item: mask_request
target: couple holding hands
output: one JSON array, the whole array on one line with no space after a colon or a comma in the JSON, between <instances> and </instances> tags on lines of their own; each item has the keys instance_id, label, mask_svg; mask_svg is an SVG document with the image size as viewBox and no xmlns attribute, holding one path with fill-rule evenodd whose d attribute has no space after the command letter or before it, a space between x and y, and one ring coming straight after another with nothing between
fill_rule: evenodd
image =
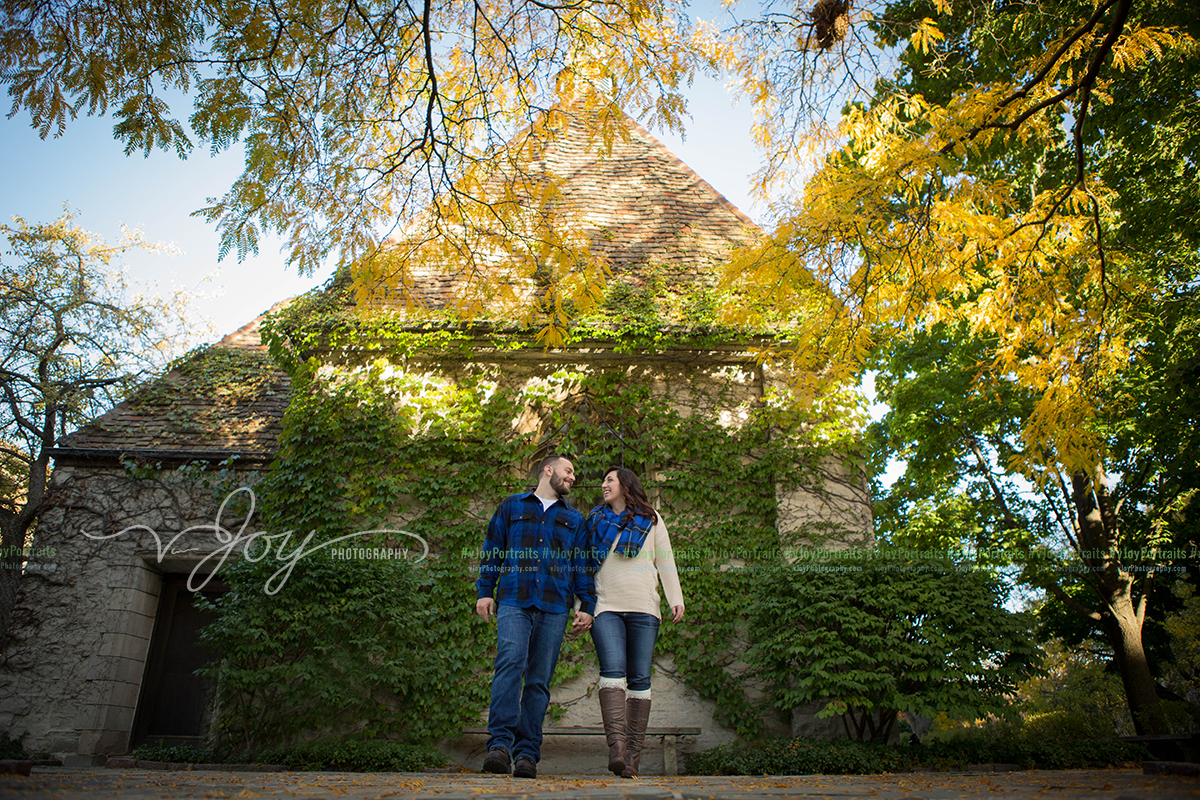
<instances>
[{"instance_id":1,"label":"couple holding hands","mask_svg":"<svg viewBox=\"0 0 1200 800\"><path fill-rule=\"evenodd\" d=\"M649 502L640 479L629 469L613 467L606 472L602 485L603 500L586 518L565 501L575 480L574 466L566 456L548 456L538 466L538 485L533 491L512 495L502 502L489 523L483 549L477 591L476 613L486 620L496 616L498 642L489 709L487 754L482 767L487 772L535 778L542 737L542 723L550 698L549 685L559 654L570 610L576 608L572 632L591 631L600 667L599 699L608 749L608 768L616 775L635 778L651 704L651 662L660 622L658 585L661 580L674 623L683 620L684 601L666 527Z\"/></svg>"}]
</instances>

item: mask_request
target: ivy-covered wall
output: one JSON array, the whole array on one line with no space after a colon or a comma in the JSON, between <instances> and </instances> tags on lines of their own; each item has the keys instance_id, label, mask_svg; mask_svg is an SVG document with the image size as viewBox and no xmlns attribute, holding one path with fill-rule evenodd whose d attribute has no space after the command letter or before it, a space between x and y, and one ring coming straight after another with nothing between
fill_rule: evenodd
<instances>
[{"instance_id":1,"label":"ivy-covered wall","mask_svg":"<svg viewBox=\"0 0 1200 800\"><path fill-rule=\"evenodd\" d=\"M774 720L743 673L748 587L753 572L803 546L843 546L871 541L866 490L847 409L835 396L818 405L794 403L780 380L751 356L751 344L712 331L663 333L633 322L619 329L580 328L565 346L549 351L521 331L421 327L387 318L372 323L330 312L327 294L269 322L272 362L286 370L291 388L273 462L250 469L175 461L77 465L58 471L62 503L42 521L37 543L57 548L61 571L29 582L26 640L7 656L5 686L13 689L0 720L38 753L72 753L85 760L127 749L162 582L167 575L217 572L230 591L210 604L218 619L203 634L215 657L208 671L215 689L210 740L231 753L334 733L441 743L465 759L474 745L461 731L485 719L495 633L473 615L478 554L488 519L503 495L529 487L531 467L548 451L570 453L580 476L571 500L584 511L599 501L599 481L609 464L625 464L642 475L671 532L688 608L683 625L664 624L656 655L657 685L680 686L695 702L657 705L659 714L700 714L704 719L656 719L655 725L700 725L705 731L697 750L733 736L788 729L790 720ZM567 641L560 664L553 713L573 723L598 724L590 689L595 659L587 637ZM236 398L216 385L230 419L280 397L280 385L238 379ZM121 413L160 406L172 413L179 402L151 388ZM197 413L166 417L181 442L195 436ZM263 363L262 353L248 350L218 372ZM43 701L15 704L31 686L44 684ZM212 371L181 369L174 380L201 378ZM102 541L81 535L84 529L106 535L128 532Z\"/></svg>"},{"instance_id":2,"label":"ivy-covered wall","mask_svg":"<svg viewBox=\"0 0 1200 800\"><path fill-rule=\"evenodd\" d=\"M655 349L623 347L619 340L581 339L552 352L519 335L381 325L349 332L324 324L308 329L277 321L272 330L272 352L289 367L293 389L277 460L258 488L268 530L314 531L317 542L353 538L357 547L394 556L341 563L311 558L297 564L282 592L267 597L260 590L275 566L245 563L229 572L233 591L217 604L223 621L209 633L212 646L224 655L222 737L239 747L311 736L319 728L430 741L456 738L486 712L495 632L472 615L478 555L488 518L503 495L530 487L532 466L548 451L570 454L580 476L570 500L584 512L599 501L599 482L607 466L621 463L640 473L670 529L688 607L684 625L663 625L656 657L713 709L713 722L740 735L760 735L769 723L739 660L747 644L745 604L752 573L800 546L843 546L871 541L863 479L844 420L802 412L738 342L673 342ZM561 686L577 680L594 660L589 638L567 641L555 680ZM429 557L410 563L411 533L429 546ZM270 633L288 625L288 642Z\"/></svg>"}]
</instances>

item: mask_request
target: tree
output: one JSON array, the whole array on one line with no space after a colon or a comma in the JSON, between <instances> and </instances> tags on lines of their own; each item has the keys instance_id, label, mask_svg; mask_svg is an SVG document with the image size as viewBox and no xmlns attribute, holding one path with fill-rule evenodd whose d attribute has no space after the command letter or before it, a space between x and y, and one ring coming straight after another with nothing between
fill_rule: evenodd
<instances>
[{"instance_id":1,"label":"tree","mask_svg":"<svg viewBox=\"0 0 1200 800\"><path fill-rule=\"evenodd\" d=\"M767 682L774 707L789 712L813 703L824 704L817 717L841 716L849 739L888 739L899 712L976 717L999 711L1018 682L1034 674L1039 650L1029 637L1030 619L1004 610L996 579L986 572L963 569L945 560L909 560L878 558L868 551L825 564L793 563L764 573L755 587L750 625L753 643L745 658Z\"/></svg>"},{"instance_id":2,"label":"tree","mask_svg":"<svg viewBox=\"0 0 1200 800\"><path fill-rule=\"evenodd\" d=\"M1052 609L1044 609L1043 622L1069 638L1099 637L1107 642L1129 696L1145 682L1152 698L1130 701L1131 711L1146 716L1157 704L1153 674L1158 672L1142 635L1152 607L1160 614L1174 605L1169 587L1175 570L1183 570L1198 541L1196 516L1177 518L1195 496L1194 466L1184 454L1199 444L1195 432L1179 431L1177 421L1196 413L1196 395L1185 391L1163 392L1163 381L1194 357L1174 336L1145 349L1134 378L1115 390L1125 410L1104 417L1106 468L1122 478L1108 481L1109 491L1087 499L1074 492L1070 475L1036 484L1010 466L1026 458L1021 435L1036 404L1038 395L1005 375L978 375L990 354L989 344L958 329L937 326L893 343L880 363L876 386L890 409L874 430L876 460L896 456L906 460L905 472L879 499L880 535L891 542L914 547L971 550L979 562L996 569L1016 567L1021 582L1047 591L1050 600L1079 615L1082 625L1065 624ZM1104 504L1104 526L1079 523L1089 501ZM1137 634L1129 637L1122 624Z\"/></svg>"},{"instance_id":3,"label":"tree","mask_svg":"<svg viewBox=\"0 0 1200 800\"><path fill-rule=\"evenodd\" d=\"M1147 390L1194 371L1193 348L1171 352L1196 325L1195 283L1200 271L1200 244L1194 224L1200 184L1187 160L1200 148L1200 118L1191 86L1200 63L1195 13L1188 3L1135 4L1132 0L1045 4L905 0L868 6L821 0L810 16L768 16L741 28L751 56L740 63L744 82L761 101L763 138L780 156L766 164L763 187L795 174L795 157L822 140L830 76L857 92L841 115L833 150L799 194L783 199L773 243L739 261L728 282L740 298L730 317L744 324L791 312L799 327L793 361L841 377L863 367L881 344L920 357L919 367L891 360L897 388L923 380L938 386L946 406L916 408L892 430L921 429L909 470L926 475L912 486L950 488L971 469L999 529L1017 535L1023 524L1011 496L994 477L1019 477L1055 501L1044 509L1090 576L1091 600L1074 597L1055 582L1042 582L1049 592L1101 625L1116 657L1135 722L1142 733L1164 728L1141 638L1149 602L1138 560L1113 555L1129 542L1152 542L1172 515L1187 514L1197 476L1164 435L1195 402L1194 384L1172 399Z\"/></svg>"},{"instance_id":4,"label":"tree","mask_svg":"<svg viewBox=\"0 0 1200 800\"><path fill-rule=\"evenodd\" d=\"M149 373L161 368L177 352L186 330L182 315L184 296L177 294L171 301L130 295L123 273L110 268L113 260L131 248L148 246L137 233L112 246L76 226L69 210L51 224L31 224L17 217L14 227L0 226L8 241L7 257L0 266L0 474L4 481L0 504L0 546L4 567L0 574L0 640L7 631L20 580L28 536L38 516L50 501L51 450L60 436L110 407Z\"/></svg>"},{"instance_id":5,"label":"tree","mask_svg":"<svg viewBox=\"0 0 1200 800\"><path fill-rule=\"evenodd\" d=\"M686 21L671 0L484 0L469 4L425 0L417 5L386 0L293 0L283 3L182 0L114 5L87 0L7 2L0 18L0 81L9 87L14 113L26 111L43 136L60 131L80 112L116 114L114 133L130 151L164 147L185 155L199 142L218 150L245 142L245 170L228 193L201 211L222 230L222 253L255 251L262 231L278 231L288 239L291 263L309 273L330 257L359 269L365 285L382 278L403 289L414 279L402 263L373 261L389 233L411 234L410 223L419 215L434 227L429 236L460 244L444 249L456 259L440 266L488 289L506 285L510 274L493 275L473 257L475 237L488 234L538 245L545 227L530 226L522 207L544 190L526 183L533 155L520 129L552 130L565 108L594 117L598 147L620 133L623 109L677 127L685 108L681 91L701 62ZM179 91L194 100L188 130L174 104ZM533 276L539 265L518 259L513 268L520 278ZM499 181L507 190L488 190Z\"/></svg>"},{"instance_id":6,"label":"tree","mask_svg":"<svg viewBox=\"0 0 1200 800\"><path fill-rule=\"evenodd\" d=\"M1123 0L1045 4L983 0L818 0L810 13L766 10L738 27L723 54L762 114L756 132L769 158L761 175L763 190L790 186L807 154L833 146L802 191L782 194L773 242L731 265L729 321L764 331L785 322L794 333L791 374L847 379L895 332L960 322L989 347L976 378L1003 375L1030 394L1013 460L1002 467L1040 486L1065 486L1075 528L1102 546L1122 540L1106 432L1129 418L1118 393L1145 352L1154 313L1186 298L1198 274L1195 212L1200 182L1189 160L1200 147L1200 113L1192 95L1198 52L1195 11L1183 0L1152 4ZM204 210L221 228L226 249L252 250L263 228L287 233L294 263L309 270L330 254L356 266L361 284L383 279L409 289L418 273L376 256L384 233L421 211L426 217L400 233L428 232L445 267L464 276L466 306L522 280L537 280L547 302L526 323L591 301L602 267L576 282L574 253L588 254L555 229L553 181L537 174L535 140L552 136L564 109L595 115L598 147L619 133L619 107L675 125L683 109L679 90L708 53L669 0L483 3L470 6L295 2L285 6L176 0L142 7L25 1L4 6L0 79L45 134L79 111L118 110L116 133L132 149L167 146L185 153L193 143L161 94L163 87L195 94L190 134L218 149L246 141L246 171L227 195ZM1108 561L1100 614L1123 661L1135 718L1161 728L1137 644L1144 613L1125 591L1135 580L1117 561ZM478 257L480 240L489 256L505 240L519 243L511 260ZM1179 507L1177 498L1159 493L1160 510Z\"/></svg>"}]
</instances>

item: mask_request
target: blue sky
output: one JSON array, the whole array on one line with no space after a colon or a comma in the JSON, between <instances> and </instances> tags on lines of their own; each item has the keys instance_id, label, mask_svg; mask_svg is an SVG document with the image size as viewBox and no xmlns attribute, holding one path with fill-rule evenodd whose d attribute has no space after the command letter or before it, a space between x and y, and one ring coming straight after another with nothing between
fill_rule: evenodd
<instances>
[{"instance_id":1,"label":"blue sky","mask_svg":"<svg viewBox=\"0 0 1200 800\"><path fill-rule=\"evenodd\" d=\"M218 236L213 225L190 215L210 198L222 195L241 171L241 147L213 157L202 147L182 161L171 151L125 156L121 144L113 138L110 118L81 117L69 125L63 137L41 139L24 114L0 120L0 150L3 166L0 188L0 220L9 225L16 214L31 222L48 222L60 216L65 201L74 208L77 224L113 243L121 237L120 224L142 229L148 241L174 243L180 255L138 253L125 260L133 280L162 295L176 285L206 296L194 303L197 315L212 327L200 340L213 340L247 322L279 300L293 296L325 281L329 274L304 277L286 266L277 241L265 241L258 256L239 262L233 254L218 262ZM662 131L652 131L665 145L744 212L761 220L761 210L750 207L748 178L759 162L750 139L751 114L745 103L735 107L720 81L702 78L690 92L691 121L684 141Z\"/></svg>"}]
</instances>

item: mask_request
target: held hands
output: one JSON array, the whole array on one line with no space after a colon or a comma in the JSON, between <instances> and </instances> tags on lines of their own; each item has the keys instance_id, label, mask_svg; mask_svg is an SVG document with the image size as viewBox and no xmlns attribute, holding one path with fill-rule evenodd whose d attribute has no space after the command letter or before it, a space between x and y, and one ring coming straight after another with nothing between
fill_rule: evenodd
<instances>
[{"instance_id":1,"label":"held hands","mask_svg":"<svg viewBox=\"0 0 1200 800\"><path fill-rule=\"evenodd\" d=\"M681 622L684 616L684 605L673 605L671 608L673 622L677 623Z\"/></svg>"},{"instance_id":2,"label":"held hands","mask_svg":"<svg viewBox=\"0 0 1200 800\"><path fill-rule=\"evenodd\" d=\"M576 611L573 622L571 632L574 635L590 629L593 621L593 616L589 614L580 611Z\"/></svg>"},{"instance_id":3,"label":"held hands","mask_svg":"<svg viewBox=\"0 0 1200 800\"><path fill-rule=\"evenodd\" d=\"M496 604L494 598L488 597L478 599L475 608L477 615L481 617L484 621L490 621L491 616L494 616L496 612Z\"/></svg>"}]
</instances>

